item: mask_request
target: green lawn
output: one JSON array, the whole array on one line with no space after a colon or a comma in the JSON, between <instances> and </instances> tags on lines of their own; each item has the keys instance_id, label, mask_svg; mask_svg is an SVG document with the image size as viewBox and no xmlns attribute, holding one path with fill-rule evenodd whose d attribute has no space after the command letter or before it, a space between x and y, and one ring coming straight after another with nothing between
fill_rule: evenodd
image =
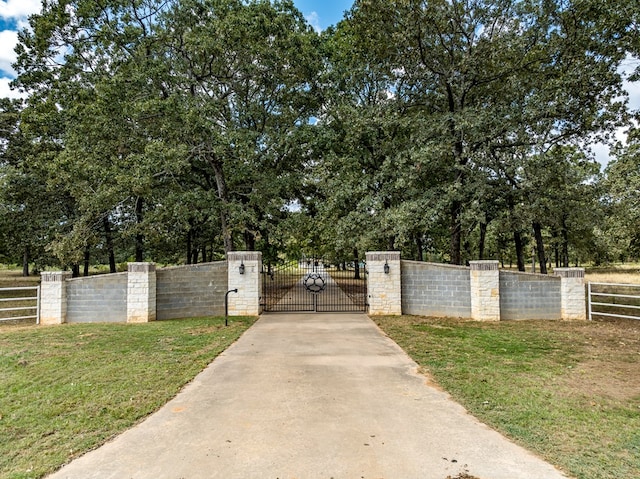
<instances>
[{"instance_id":1,"label":"green lawn","mask_svg":"<svg viewBox=\"0 0 640 479\"><path fill-rule=\"evenodd\" d=\"M616 479L640 477L640 321L578 322L544 321L503 322L492 324L449 319L434 319L404 316L376 318L377 323L440 385L475 416L559 467L570 475L582 479Z\"/></svg>"},{"instance_id":2,"label":"green lawn","mask_svg":"<svg viewBox=\"0 0 640 479\"><path fill-rule=\"evenodd\" d=\"M0 326L0 478L38 478L52 472L68 461L97 446L141 420L164 404L219 354L231 344L254 322L255 318L231 318L229 326L224 327L224 318L204 318L200 319L161 321L145 324L90 324L47 327Z\"/></svg>"}]
</instances>

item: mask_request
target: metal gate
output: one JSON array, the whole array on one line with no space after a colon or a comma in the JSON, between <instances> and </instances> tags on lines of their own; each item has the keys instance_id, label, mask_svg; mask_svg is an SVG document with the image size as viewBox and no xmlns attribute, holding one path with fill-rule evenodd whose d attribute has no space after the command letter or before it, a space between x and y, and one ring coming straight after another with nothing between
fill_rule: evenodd
<instances>
[{"instance_id":1,"label":"metal gate","mask_svg":"<svg viewBox=\"0 0 640 479\"><path fill-rule=\"evenodd\" d=\"M275 266L263 265L263 279L262 306L265 312L367 312L367 296L366 269L363 264L351 264L345 269L318 259L313 258L286 262Z\"/></svg>"}]
</instances>

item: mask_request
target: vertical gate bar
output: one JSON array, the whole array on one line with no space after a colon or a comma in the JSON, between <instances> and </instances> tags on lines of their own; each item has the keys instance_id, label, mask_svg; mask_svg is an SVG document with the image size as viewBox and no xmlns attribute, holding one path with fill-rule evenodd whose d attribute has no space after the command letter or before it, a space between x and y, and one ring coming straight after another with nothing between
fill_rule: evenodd
<instances>
[{"instance_id":1,"label":"vertical gate bar","mask_svg":"<svg viewBox=\"0 0 640 479\"><path fill-rule=\"evenodd\" d=\"M36 309L36 324L39 325L40 323L40 314L41 294L41 288L39 285L37 288Z\"/></svg>"},{"instance_id":2,"label":"vertical gate bar","mask_svg":"<svg viewBox=\"0 0 640 479\"><path fill-rule=\"evenodd\" d=\"M591 294L591 282L588 282L588 292L587 296L588 312L588 316L590 321L592 321L592 313Z\"/></svg>"}]
</instances>

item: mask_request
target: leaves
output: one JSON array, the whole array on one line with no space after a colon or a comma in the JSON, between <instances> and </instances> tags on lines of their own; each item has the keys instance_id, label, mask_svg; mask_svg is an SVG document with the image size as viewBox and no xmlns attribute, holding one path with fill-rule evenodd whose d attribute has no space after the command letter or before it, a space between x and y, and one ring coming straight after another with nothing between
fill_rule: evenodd
<instances>
[{"instance_id":1,"label":"leaves","mask_svg":"<svg viewBox=\"0 0 640 479\"><path fill-rule=\"evenodd\" d=\"M235 248L262 249L274 262L282 252L313 247L344 261L368 249L401 249L406 257L431 257L459 264L479 257L521 258L535 228L539 250L551 247L566 265L569 256L599 255L605 215L597 215L593 228L586 212L603 208L597 165L581 152L590 141L605 138L629 120L618 67L628 55L637 52L637 10L616 1L458 0L359 0L336 27L317 35L290 1L192 0L60 0L47 2L19 38L16 85L30 94L24 105L2 104L3 193L16 213L54 200L55 205L31 216L40 229L38 244L48 244L63 266L75 266L92 253L97 261L136 258L207 261ZM635 206L634 199L623 198L622 165L634 155L630 148L610 171L611 203ZM5 242L19 233L4 225ZM40 192L28 202L24 193L30 188Z\"/></svg>"}]
</instances>

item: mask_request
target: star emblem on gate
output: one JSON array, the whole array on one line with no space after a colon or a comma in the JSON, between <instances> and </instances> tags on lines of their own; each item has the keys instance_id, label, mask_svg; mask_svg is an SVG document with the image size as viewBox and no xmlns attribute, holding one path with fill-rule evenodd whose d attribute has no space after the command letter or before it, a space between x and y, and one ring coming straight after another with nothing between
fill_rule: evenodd
<instances>
[{"instance_id":1,"label":"star emblem on gate","mask_svg":"<svg viewBox=\"0 0 640 479\"><path fill-rule=\"evenodd\" d=\"M318 273L310 273L304 278L303 283L305 287L309 292L317 294L323 291L326 287L326 282L324 278Z\"/></svg>"}]
</instances>

